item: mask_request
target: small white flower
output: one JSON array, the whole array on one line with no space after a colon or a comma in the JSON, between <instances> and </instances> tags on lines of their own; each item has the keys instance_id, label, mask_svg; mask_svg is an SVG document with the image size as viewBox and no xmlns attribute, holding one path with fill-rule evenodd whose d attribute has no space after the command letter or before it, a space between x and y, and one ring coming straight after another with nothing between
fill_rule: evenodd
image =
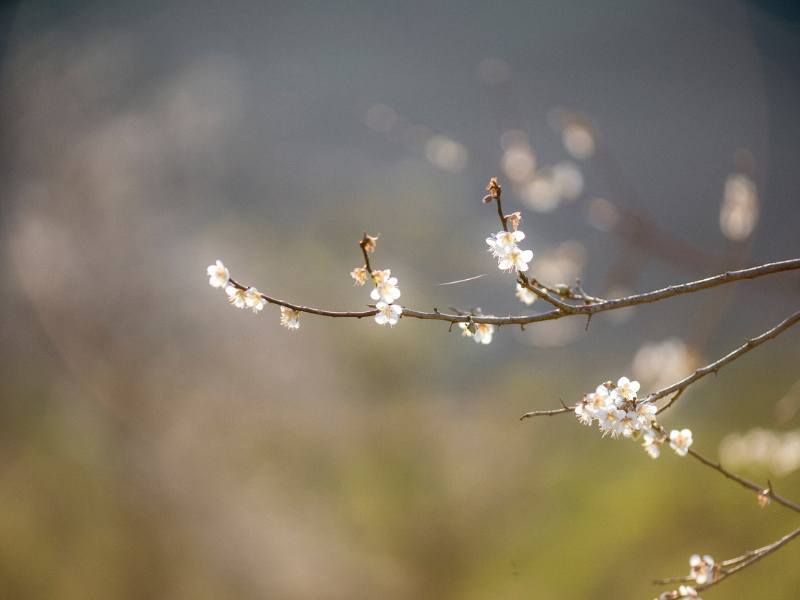
<instances>
[{"instance_id":1,"label":"small white flower","mask_svg":"<svg viewBox=\"0 0 800 600\"><path fill-rule=\"evenodd\" d=\"M402 312L402 307L395 304L389 304L381 301L376 304L377 313L374 320L379 324L384 325L387 323L391 326L397 323Z\"/></svg>"},{"instance_id":2,"label":"small white flower","mask_svg":"<svg viewBox=\"0 0 800 600\"><path fill-rule=\"evenodd\" d=\"M394 276L381 281L371 292L371 298L374 300L379 300L388 304L392 304L396 299L400 297L401 293L397 287L397 280Z\"/></svg>"},{"instance_id":3,"label":"small white flower","mask_svg":"<svg viewBox=\"0 0 800 600\"><path fill-rule=\"evenodd\" d=\"M516 291L515 295L520 299L520 301L527 305L531 305L536 299L536 295L527 288L522 286L521 284L517 283L516 286Z\"/></svg>"},{"instance_id":4,"label":"small white flower","mask_svg":"<svg viewBox=\"0 0 800 600\"><path fill-rule=\"evenodd\" d=\"M657 410L656 406L647 401L643 401L636 406L636 412L639 423L639 428L647 430L651 429Z\"/></svg>"},{"instance_id":5,"label":"small white flower","mask_svg":"<svg viewBox=\"0 0 800 600\"><path fill-rule=\"evenodd\" d=\"M664 440L660 438L657 434L651 430L644 433L644 443L642 444L648 454L655 459L660 455L660 447Z\"/></svg>"},{"instance_id":6,"label":"small white flower","mask_svg":"<svg viewBox=\"0 0 800 600\"><path fill-rule=\"evenodd\" d=\"M618 393L631 402L636 399L636 393L640 390L640 385L638 381L630 381L627 377L623 377L618 380L617 389Z\"/></svg>"},{"instance_id":7,"label":"small white flower","mask_svg":"<svg viewBox=\"0 0 800 600\"><path fill-rule=\"evenodd\" d=\"M608 407L616 403L616 394L603 384L601 384L595 389L594 395L597 397L593 403L598 409Z\"/></svg>"},{"instance_id":8,"label":"small white flower","mask_svg":"<svg viewBox=\"0 0 800 600\"><path fill-rule=\"evenodd\" d=\"M246 304L245 294L246 290L242 289L239 289L232 285L229 285L225 290L229 297L229 301L236 307L240 308L244 308Z\"/></svg>"},{"instance_id":9,"label":"small white flower","mask_svg":"<svg viewBox=\"0 0 800 600\"><path fill-rule=\"evenodd\" d=\"M281 315L280 320L281 324L289 329L293 329L295 330L299 328L299 312L293 310L286 307L281 306Z\"/></svg>"},{"instance_id":10,"label":"small white flower","mask_svg":"<svg viewBox=\"0 0 800 600\"><path fill-rule=\"evenodd\" d=\"M374 270L371 274L373 282L376 286L378 286L385 282L389 280L391 276L390 273L390 269L384 270Z\"/></svg>"},{"instance_id":11,"label":"small white flower","mask_svg":"<svg viewBox=\"0 0 800 600\"><path fill-rule=\"evenodd\" d=\"M698 600L703 600L697 596L697 591L691 586L679 586L679 590L680 597L685 598L690 598Z\"/></svg>"},{"instance_id":12,"label":"small white flower","mask_svg":"<svg viewBox=\"0 0 800 600\"><path fill-rule=\"evenodd\" d=\"M598 411L599 426L604 435L610 433L612 438L616 438L622 431L622 419L626 416L625 412L612 406Z\"/></svg>"},{"instance_id":13,"label":"small white flower","mask_svg":"<svg viewBox=\"0 0 800 600\"><path fill-rule=\"evenodd\" d=\"M476 343L480 343L485 345L491 343L494 330L494 326L490 324L469 322L471 323L462 323L464 322L458 324L462 331L462 336L471 337L475 339ZM470 326L474 326L475 332L470 331Z\"/></svg>"},{"instance_id":14,"label":"small white flower","mask_svg":"<svg viewBox=\"0 0 800 600\"><path fill-rule=\"evenodd\" d=\"M248 287L244 294L244 299L246 306L252 308L254 313L256 313L262 309L266 302L261 296L257 289L253 287Z\"/></svg>"},{"instance_id":15,"label":"small white flower","mask_svg":"<svg viewBox=\"0 0 800 600\"><path fill-rule=\"evenodd\" d=\"M365 283L368 276L369 276L369 272L364 268L357 268L351 272L351 276L355 279L354 285L361 286Z\"/></svg>"},{"instance_id":16,"label":"small white flower","mask_svg":"<svg viewBox=\"0 0 800 600\"><path fill-rule=\"evenodd\" d=\"M634 411L628 411L620 420L620 428L624 437L631 437L635 431L638 431L641 427L638 422L637 416Z\"/></svg>"},{"instance_id":17,"label":"small white flower","mask_svg":"<svg viewBox=\"0 0 800 600\"><path fill-rule=\"evenodd\" d=\"M517 242L525 238L525 234L521 231L516 231L510 232L502 231L492 235L485 240L489 246L489 250L492 255L498 258L502 257L512 251L518 250L517 246Z\"/></svg>"},{"instance_id":18,"label":"small white flower","mask_svg":"<svg viewBox=\"0 0 800 600\"><path fill-rule=\"evenodd\" d=\"M674 430L670 431L670 445L679 456L686 456L689 448L693 442L691 430L687 429L680 430L682 431Z\"/></svg>"},{"instance_id":19,"label":"small white flower","mask_svg":"<svg viewBox=\"0 0 800 600\"><path fill-rule=\"evenodd\" d=\"M482 344L487 345L491 343L494 330L494 326L490 324L480 323L476 323L476 332L474 336L475 341Z\"/></svg>"},{"instance_id":20,"label":"small white flower","mask_svg":"<svg viewBox=\"0 0 800 600\"><path fill-rule=\"evenodd\" d=\"M714 559L708 555L702 556L695 554L690 557L690 566L691 568L690 575L700 586L708 581L714 566Z\"/></svg>"},{"instance_id":21,"label":"small white flower","mask_svg":"<svg viewBox=\"0 0 800 600\"><path fill-rule=\"evenodd\" d=\"M591 425L596 416L594 411L591 406L591 400L588 398L594 396L594 394L589 394L584 396L584 399L575 406L575 414L584 425Z\"/></svg>"},{"instance_id":22,"label":"small white flower","mask_svg":"<svg viewBox=\"0 0 800 600\"><path fill-rule=\"evenodd\" d=\"M217 288L224 288L228 283L230 278L228 270L220 260L217 260L215 265L210 265L207 269L207 273L210 278L210 285Z\"/></svg>"},{"instance_id":23,"label":"small white flower","mask_svg":"<svg viewBox=\"0 0 800 600\"><path fill-rule=\"evenodd\" d=\"M533 252L529 250L521 251L519 249L515 249L502 256L499 261L498 267L502 270L505 271L515 270L519 272L523 272L528 270L528 263L532 260Z\"/></svg>"}]
</instances>

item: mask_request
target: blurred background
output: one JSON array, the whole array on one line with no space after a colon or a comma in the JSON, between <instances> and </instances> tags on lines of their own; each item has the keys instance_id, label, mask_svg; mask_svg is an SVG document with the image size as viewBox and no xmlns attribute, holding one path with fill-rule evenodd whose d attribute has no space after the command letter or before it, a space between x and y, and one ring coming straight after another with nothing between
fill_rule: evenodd
<instances>
[{"instance_id":1,"label":"blurred background","mask_svg":"<svg viewBox=\"0 0 800 600\"><path fill-rule=\"evenodd\" d=\"M629 376L651 392L728 353L798 310L800 275L783 274L593 318L542 323L522 331L503 328L483 347L441 323L404 319L392 329L361 321L301 316L299 331L284 330L274 305L256 315L229 307L224 293L209 286L205 267L221 258L237 280L284 300L332 310L363 310L371 299L348 275L363 262L357 243L364 231L381 236L371 263L399 278L402 305L424 311L450 306L497 315L536 313L514 297L514 278L498 271L483 239L500 228L494 207L480 204L490 177L501 180L505 212L521 211L534 276L550 286L579 278L589 294L611 297L689 281L734 268L800 257L800 11L789 3L731 1L671 2L227 2L197 1L93 2L73 0L2 5L2 203L0 305L0 597L18 599L353 599L517 599L652 598L662 592L650 579L685 575L693 552L724 560L774 541L798 525L797 516L777 505L759 509L755 495L667 448L655 462L636 443L606 439L569 417L518 422L520 414L575 402L603 381ZM692 428L696 450L797 502L800 498L800 331L789 331L692 388L661 421L666 428ZM704 598L796 599L800 583L797 542L706 593ZM447 286L439 284L484 274L480 279Z\"/></svg>"}]
</instances>

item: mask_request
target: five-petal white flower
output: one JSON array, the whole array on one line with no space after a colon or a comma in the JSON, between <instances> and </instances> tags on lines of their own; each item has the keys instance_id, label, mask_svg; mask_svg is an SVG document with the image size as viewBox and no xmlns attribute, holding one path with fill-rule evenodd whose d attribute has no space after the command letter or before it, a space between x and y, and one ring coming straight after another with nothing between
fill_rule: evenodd
<instances>
[{"instance_id":1,"label":"five-petal white flower","mask_svg":"<svg viewBox=\"0 0 800 600\"><path fill-rule=\"evenodd\" d=\"M386 303L386 302L381 301L376 304L377 313L375 316L375 321L379 324L384 325L388 323L391 327L398 322L399 318L402 313L402 309L399 305Z\"/></svg>"},{"instance_id":2,"label":"five-petal white flower","mask_svg":"<svg viewBox=\"0 0 800 600\"><path fill-rule=\"evenodd\" d=\"M246 304L245 294L246 290L237 288L233 285L229 285L226 289L226 293L228 294L230 302L235 306L239 308L244 308Z\"/></svg>"},{"instance_id":3,"label":"five-petal white flower","mask_svg":"<svg viewBox=\"0 0 800 600\"><path fill-rule=\"evenodd\" d=\"M223 288L228 284L230 277L228 270L220 260L217 260L215 265L208 266L207 273L210 278L210 285L217 288Z\"/></svg>"},{"instance_id":4,"label":"five-petal white flower","mask_svg":"<svg viewBox=\"0 0 800 600\"><path fill-rule=\"evenodd\" d=\"M690 447L693 442L691 429L684 429L680 431L676 430L672 430L669 437L671 446L679 456L686 456Z\"/></svg>"},{"instance_id":5,"label":"five-petal white flower","mask_svg":"<svg viewBox=\"0 0 800 600\"><path fill-rule=\"evenodd\" d=\"M246 306L252 308L254 313L256 313L262 309L266 302L261 296L257 289L253 287L248 287L244 294L244 299Z\"/></svg>"}]
</instances>

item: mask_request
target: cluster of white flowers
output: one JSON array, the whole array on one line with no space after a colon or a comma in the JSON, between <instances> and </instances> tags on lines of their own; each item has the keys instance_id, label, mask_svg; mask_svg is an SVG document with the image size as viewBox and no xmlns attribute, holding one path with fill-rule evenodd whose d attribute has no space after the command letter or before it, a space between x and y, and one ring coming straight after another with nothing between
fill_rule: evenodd
<instances>
[{"instance_id":1,"label":"cluster of white flowers","mask_svg":"<svg viewBox=\"0 0 800 600\"><path fill-rule=\"evenodd\" d=\"M583 424L590 425L597 419L603 435L610 434L612 438L620 437L638 437L641 432L651 431L655 417L656 407L648 401L638 402L636 395L639 389L639 383L635 381L631 382L628 378L622 376L615 385L610 381L598 386L594 392L586 395L575 407L575 413Z\"/></svg>"},{"instance_id":2,"label":"cluster of white flowers","mask_svg":"<svg viewBox=\"0 0 800 600\"><path fill-rule=\"evenodd\" d=\"M518 272L523 272L528 270L528 263L532 260L533 252L529 250L520 250L517 243L525 238L525 234L521 231L515 229L514 231L502 231L492 235L485 240L489 246L489 252L498 259L498 267L504 271L509 271L514 270Z\"/></svg>"},{"instance_id":3,"label":"cluster of white flowers","mask_svg":"<svg viewBox=\"0 0 800 600\"><path fill-rule=\"evenodd\" d=\"M375 306L378 312L375 317L376 322L382 325L388 324L392 326L398 323L403 308L393 302L400 297L401 293L397 286L398 280L391 276L390 270L375 270L371 273L365 268L358 268L351 272L351 276L355 279L355 285L363 285L370 275L375 286L370 295L372 299L378 301Z\"/></svg>"},{"instance_id":4,"label":"cluster of white flowers","mask_svg":"<svg viewBox=\"0 0 800 600\"><path fill-rule=\"evenodd\" d=\"M627 377L621 377L615 385L610 381L598 386L594 392L586 395L575 407L575 414L583 424L590 425L596 420L603 435L609 434L614 438L621 436L636 439L642 434L644 440L643 447L652 458L657 458L660 453L660 446L667 440L654 425L657 409L652 403L646 400L640 402L636 395L640 387L639 381L630 381ZM689 429L671 431L669 437L670 445L679 456L685 456L693 442L692 433Z\"/></svg>"},{"instance_id":5,"label":"cluster of white flowers","mask_svg":"<svg viewBox=\"0 0 800 600\"><path fill-rule=\"evenodd\" d=\"M231 284L229 271L219 259L207 268L207 273L210 278L210 286L217 288L224 288L229 297L229 301L237 308L251 308L256 315L267 303L257 289L253 287L241 288ZM299 325L299 313L291 309L281 307L281 323L291 329L297 329Z\"/></svg>"},{"instance_id":6,"label":"cluster of white flowers","mask_svg":"<svg viewBox=\"0 0 800 600\"><path fill-rule=\"evenodd\" d=\"M495 327L492 324L478 323L471 322L467 323L459 323L459 327L462 328L462 336L471 337L478 343L486 345L491 343Z\"/></svg>"}]
</instances>

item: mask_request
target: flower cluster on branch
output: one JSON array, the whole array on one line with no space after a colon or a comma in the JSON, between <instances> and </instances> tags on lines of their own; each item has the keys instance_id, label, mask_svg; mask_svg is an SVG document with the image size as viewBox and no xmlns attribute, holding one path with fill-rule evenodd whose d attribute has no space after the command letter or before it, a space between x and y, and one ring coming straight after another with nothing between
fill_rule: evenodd
<instances>
[{"instance_id":1,"label":"flower cluster on branch","mask_svg":"<svg viewBox=\"0 0 800 600\"><path fill-rule=\"evenodd\" d=\"M375 303L366 310L350 312L331 311L294 304L260 293L255 287L243 285L232 279L226 266L219 260L207 268L210 286L226 290L232 304L239 308L249 307L257 314L268 303L280 306L280 323L292 331L298 329L300 312L338 318L373 317L378 324L394 326L402 317L444 321L459 325L463 335L482 345L489 345L497 328L503 325L523 325L580 315L590 318L595 314L658 301L719 286L800 268L800 259L788 260L724 273L704 279L618 299L606 300L587 294L577 280L574 287L561 282L549 288L528 274L534 252L518 247L526 236L518 227L521 220L520 212L505 215L502 208L501 187L494 177L487 188L489 194L483 199L484 203L495 202L502 229L486 239L491 255L497 259L499 270L514 272L517 278L515 296L528 307L539 297L551 306L551 310L537 314L502 317L453 309L455 314L417 311L396 303L401 296L397 278L388 270L373 270L368 256L376 247L378 237L365 234L359 242L365 264L349 273L358 287L372 281L370 297ZM624 377L601 384L572 407L562 403L562 408L526 413L520 419L574 413L584 425L597 424L603 435L613 438L643 439L643 447L651 457L658 458L662 444L668 442L678 456L690 456L746 488L756 492L759 504L764 507L772 500L799 513L800 506L776 494L770 484L765 488L736 475L692 449L693 437L690 429L667 431L656 422L656 417L675 403L687 388L709 373L717 373L719 369L800 322L799 310L771 329L718 360L697 370L686 378L639 399L639 382ZM680 585L678 589L662 593L658 600L675 600L679 598L698 598L697 592L716 584L800 536L800 528L777 541L737 558L717 563L708 555L693 554L690 558L690 576L655 583L692 582L696 585ZM658 408L656 402L668 396L672 397Z\"/></svg>"}]
</instances>

